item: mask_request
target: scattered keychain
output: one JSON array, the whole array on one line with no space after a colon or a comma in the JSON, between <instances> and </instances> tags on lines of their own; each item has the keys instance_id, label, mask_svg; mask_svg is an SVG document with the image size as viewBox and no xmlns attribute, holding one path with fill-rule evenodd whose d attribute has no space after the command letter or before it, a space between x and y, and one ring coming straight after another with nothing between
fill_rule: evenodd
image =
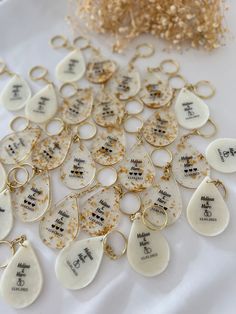
<instances>
[{"instance_id":1,"label":"scattered keychain","mask_svg":"<svg viewBox=\"0 0 236 314\"><path fill-rule=\"evenodd\" d=\"M0 268L5 268L0 280L0 284L1 296L5 302L17 309L24 308L30 305L38 298L42 288L43 282L43 278L41 268L38 261L37 257L30 243L27 239L25 235L23 235L11 241L0 241L0 245L5 245L9 246L12 252L12 257L8 259L4 265L0 265ZM16 246L19 245L17 252L16 250Z\"/></svg>"},{"instance_id":2,"label":"scattered keychain","mask_svg":"<svg viewBox=\"0 0 236 314\"><path fill-rule=\"evenodd\" d=\"M0 75L6 74L11 77L11 78L2 91L0 95L0 103L4 105L7 110L12 111L17 111L23 108L29 100L31 96L31 91L28 84L22 77L17 74L14 73L9 70L4 62L0 60Z\"/></svg>"},{"instance_id":3,"label":"scattered keychain","mask_svg":"<svg viewBox=\"0 0 236 314\"><path fill-rule=\"evenodd\" d=\"M223 183L219 180L213 180L207 176L201 183L192 196L188 205L187 210L187 218L189 223L194 230L200 234L206 236L215 236L221 234L225 230L228 225L230 217L228 208L225 202L226 194L226 189ZM224 192L224 198L222 196L218 188L218 187L222 187Z\"/></svg>"},{"instance_id":4,"label":"scattered keychain","mask_svg":"<svg viewBox=\"0 0 236 314\"><path fill-rule=\"evenodd\" d=\"M68 55L57 64L55 73L57 79L64 83L69 82L74 82L80 80L84 75L86 70L86 66L82 51L83 50L89 47L89 43L87 39L81 36L75 38L71 45L64 36L60 35L55 35L57 36L52 37L50 41L51 46L55 49L60 49L64 48L70 51ZM86 43L81 47L76 47L80 40Z\"/></svg>"},{"instance_id":5,"label":"scattered keychain","mask_svg":"<svg viewBox=\"0 0 236 314\"><path fill-rule=\"evenodd\" d=\"M0 144L0 160L3 164L7 165L18 164L29 157L30 154L41 134L41 129L37 127L32 127L29 121L24 117L19 116L14 118L10 123L10 128L14 132L1 139ZM18 120L25 120L25 125L20 131L16 131L14 125Z\"/></svg>"},{"instance_id":6,"label":"scattered keychain","mask_svg":"<svg viewBox=\"0 0 236 314\"><path fill-rule=\"evenodd\" d=\"M220 172L227 173L231 173L236 172L236 139L232 138L220 138L215 140L209 144L206 150L206 158L211 167Z\"/></svg>"},{"instance_id":7,"label":"scattered keychain","mask_svg":"<svg viewBox=\"0 0 236 314\"><path fill-rule=\"evenodd\" d=\"M123 233L117 230L113 230L105 235L71 242L70 244L63 249L61 251L57 257L55 267L56 276L58 280L64 287L68 289L75 290L81 289L89 285L95 278L100 266L104 253L112 260L116 260L122 257L126 253L127 245L127 240ZM120 254L116 254L113 249L108 243L108 238L112 233L116 233L121 236L124 242L124 247Z\"/></svg>"},{"instance_id":8,"label":"scattered keychain","mask_svg":"<svg viewBox=\"0 0 236 314\"><path fill-rule=\"evenodd\" d=\"M58 101L54 84L47 78L48 74L48 70L42 66L35 66L30 70L29 75L32 81L42 81L47 84L47 85L34 95L32 97L27 103L25 109L25 114L28 119L33 122L38 123L44 123L48 121L54 117L57 111L58 107Z\"/></svg>"}]
</instances>

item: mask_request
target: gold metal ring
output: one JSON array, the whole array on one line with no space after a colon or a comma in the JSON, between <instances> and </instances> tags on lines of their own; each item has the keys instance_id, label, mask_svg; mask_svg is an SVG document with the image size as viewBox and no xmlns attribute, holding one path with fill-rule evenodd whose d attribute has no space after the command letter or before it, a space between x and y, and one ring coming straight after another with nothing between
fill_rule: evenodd
<instances>
[{"instance_id":1,"label":"gold metal ring","mask_svg":"<svg viewBox=\"0 0 236 314\"><path fill-rule=\"evenodd\" d=\"M205 182L210 183L216 184L214 185L217 187L221 187L223 191L223 198L226 199L227 197L227 190L225 186L222 181L221 181L218 179L214 180L208 180Z\"/></svg>"},{"instance_id":2,"label":"gold metal ring","mask_svg":"<svg viewBox=\"0 0 236 314\"><path fill-rule=\"evenodd\" d=\"M59 89L59 91L62 97L65 98L70 98L76 95L77 92L77 88L75 83L67 82L63 84L62 84ZM73 91L70 95L66 96L63 91L65 91L66 87L67 89L68 87L73 89Z\"/></svg>"},{"instance_id":3,"label":"gold metal ring","mask_svg":"<svg viewBox=\"0 0 236 314\"><path fill-rule=\"evenodd\" d=\"M95 124L87 121L80 123L77 128L77 132L80 140L89 140L95 137L97 133L97 128ZM87 125L92 126L92 127L94 131L92 135L87 137L82 137L80 134L80 133L79 129L85 125Z\"/></svg>"},{"instance_id":4,"label":"gold metal ring","mask_svg":"<svg viewBox=\"0 0 236 314\"><path fill-rule=\"evenodd\" d=\"M139 117L135 115L130 115L132 116L129 116L125 119L124 124L124 129L127 133L132 134L140 132L143 126L144 122L141 117ZM137 130L130 130L128 129L126 124L128 124L126 123L130 121L131 120L135 120L141 122L141 126L140 127L139 126Z\"/></svg>"},{"instance_id":5,"label":"gold metal ring","mask_svg":"<svg viewBox=\"0 0 236 314\"><path fill-rule=\"evenodd\" d=\"M168 222L168 215L166 211L162 208L157 205L152 205L152 206L145 208L142 212L142 216L141 214L142 220L145 226L151 230L156 231L161 230L165 228ZM163 224L159 226L155 225L146 218L147 210L154 208L154 207L163 212L165 216L165 220Z\"/></svg>"},{"instance_id":6,"label":"gold metal ring","mask_svg":"<svg viewBox=\"0 0 236 314\"><path fill-rule=\"evenodd\" d=\"M57 135L61 133L65 128L66 127L64 121L60 118L54 117L56 118L53 118L45 123L44 129L47 135L50 136ZM57 121L60 123L60 127L58 132L54 133L50 133L48 130L49 125L54 122L58 122Z\"/></svg>"},{"instance_id":7,"label":"gold metal ring","mask_svg":"<svg viewBox=\"0 0 236 314\"><path fill-rule=\"evenodd\" d=\"M19 188L23 186L29 182L29 176L30 178L29 172L26 167L22 166L16 166L12 168L11 168L8 173L7 176L7 186L11 189L15 189ZM22 170L24 171L26 175L26 179L25 180L21 182L17 180L15 180L15 172L20 170ZM11 176L13 176L14 181L11 181ZM13 183L14 182L16 183Z\"/></svg>"},{"instance_id":8,"label":"gold metal ring","mask_svg":"<svg viewBox=\"0 0 236 314\"><path fill-rule=\"evenodd\" d=\"M16 117L15 117L11 120L9 125L10 129L14 132L15 132L19 131L18 132L26 130L29 126L30 121L24 116L18 116ZM20 130L16 130L14 127L15 122L19 120L23 120L26 121L26 125L21 129Z\"/></svg>"},{"instance_id":9,"label":"gold metal ring","mask_svg":"<svg viewBox=\"0 0 236 314\"><path fill-rule=\"evenodd\" d=\"M175 75L170 75L168 78L168 82L169 86L175 90L180 90L188 85L188 83L186 79L180 74L173 74ZM176 87L171 84L171 80L174 80L172 79L177 79L183 82L183 86L179 87Z\"/></svg>"},{"instance_id":10,"label":"gold metal ring","mask_svg":"<svg viewBox=\"0 0 236 314\"><path fill-rule=\"evenodd\" d=\"M138 201L139 199L140 205L138 209L138 210L135 211L130 213L125 211L123 209L122 210L120 205L119 208L119 209L121 213L127 216L131 217L138 213L139 212L142 205L141 199L139 194L131 191L128 191L122 194L124 195L121 196L120 203L121 201L121 200L125 195L130 194L135 195L135 197L137 196Z\"/></svg>"},{"instance_id":11,"label":"gold metal ring","mask_svg":"<svg viewBox=\"0 0 236 314\"><path fill-rule=\"evenodd\" d=\"M213 136L217 133L217 127L216 125L210 117L205 125L208 123L209 124L213 126L213 130L212 133L206 134L205 132L205 134L200 131L202 129L200 128L201 129L196 129L196 134L204 138L209 138Z\"/></svg>"},{"instance_id":12,"label":"gold metal ring","mask_svg":"<svg viewBox=\"0 0 236 314\"><path fill-rule=\"evenodd\" d=\"M47 78L46 78L48 74L48 70L44 67L40 65L39 65L32 67L29 72L29 78L30 76L31 80L36 81L43 80L47 82L48 82ZM37 72L39 72L38 76L37 73Z\"/></svg>"},{"instance_id":13,"label":"gold metal ring","mask_svg":"<svg viewBox=\"0 0 236 314\"><path fill-rule=\"evenodd\" d=\"M15 249L14 245L10 242L5 240L1 240L0 243L0 245L6 245L10 247L12 256L15 254ZM0 265L0 269L4 268L8 265L8 261L7 259L5 263Z\"/></svg>"},{"instance_id":14,"label":"gold metal ring","mask_svg":"<svg viewBox=\"0 0 236 314\"><path fill-rule=\"evenodd\" d=\"M114 167L110 166L106 166L99 168L96 172L95 177L98 182L100 186L105 187L110 187L116 183L118 179L118 175L117 171ZM116 174L115 181L108 185L104 185L98 180L98 176L100 175L102 171L107 170L105 169L110 169Z\"/></svg>"},{"instance_id":15,"label":"gold metal ring","mask_svg":"<svg viewBox=\"0 0 236 314\"><path fill-rule=\"evenodd\" d=\"M143 43L136 46L136 53L139 58L147 58L151 56L155 53L155 49L152 44L147 43ZM142 48L147 48L150 50L145 53L143 51L143 53L141 52Z\"/></svg>"},{"instance_id":16,"label":"gold metal ring","mask_svg":"<svg viewBox=\"0 0 236 314\"><path fill-rule=\"evenodd\" d=\"M36 172L36 170L34 166L32 164L28 163L24 163L22 164L21 162L20 166L23 167L30 167L31 169L31 173L32 173L30 177L29 175L29 180L27 181L30 181L33 177ZM17 174L20 169L14 169L16 170L12 172L13 178L15 181L16 182L19 184L22 184L20 183L22 182L18 181L17 176Z\"/></svg>"},{"instance_id":17,"label":"gold metal ring","mask_svg":"<svg viewBox=\"0 0 236 314\"><path fill-rule=\"evenodd\" d=\"M166 59L162 61L159 66L160 70L163 74L170 75L176 75L179 71L180 67L178 62L172 59ZM169 65L174 66L175 69L173 70L169 70L169 71L165 69L166 65Z\"/></svg>"},{"instance_id":18,"label":"gold metal ring","mask_svg":"<svg viewBox=\"0 0 236 314\"><path fill-rule=\"evenodd\" d=\"M152 151L150 156L152 161L153 165L158 168L165 168L169 163L170 165L173 159L173 155L171 151L169 149L165 147L158 147L156 148ZM159 151L163 151L167 152L167 153L169 157L169 161L165 162L167 163L163 165L160 165L154 162L153 157L153 155L157 152Z\"/></svg>"},{"instance_id":19,"label":"gold metal ring","mask_svg":"<svg viewBox=\"0 0 236 314\"><path fill-rule=\"evenodd\" d=\"M80 49L80 50L84 50L90 47L90 41L88 40L89 39L83 36L79 36L75 38L74 38L73 42L73 46ZM85 44L81 46L76 46L80 43L78 42L83 42L81 43L85 42Z\"/></svg>"},{"instance_id":20,"label":"gold metal ring","mask_svg":"<svg viewBox=\"0 0 236 314\"><path fill-rule=\"evenodd\" d=\"M68 41L66 37L62 35L56 35L50 39L50 44L54 49L67 48L68 44Z\"/></svg>"},{"instance_id":21,"label":"gold metal ring","mask_svg":"<svg viewBox=\"0 0 236 314\"><path fill-rule=\"evenodd\" d=\"M198 81L195 85L194 83L193 89L195 94L201 98L203 99L207 99L213 97L215 95L216 91L215 87L211 84L212 83L206 80L200 80L202 81ZM200 93L199 91L200 87L204 86L207 87L210 89L210 93L207 95L203 93Z\"/></svg>"},{"instance_id":22,"label":"gold metal ring","mask_svg":"<svg viewBox=\"0 0 236 314\"><path fill-rule=\"evenodd\" d=\"M127 242L128 242L126 237L121 231L117 230L112 230L105 235L103 239L103 246L104 252L107 256L113 260L116 260L120 258L126 253L127 247ZM120 254L115 254L113 249L112 248L107 242L108 238L112 233L117 233L121 236L124 241L124 247Z\"/></svg>"},{"instance_id":23,"label":"gold metal ring","mask_svg":"<svg viewBox=\"0 0 236 314\"><path fill-rule=\"evenodd\" d=\"M128 115L133 116L131 115L136 115L142 113L144 109L144 105L142 101L138 98L134 97L135 98L131 98L127 100L126 99L125 105L125 109ZM127 110L128 103L129 104L133 102L135 102L139 104L140 106L141 104L141 106L140 110L134 113L133 112L129 112L129 110Z\"/></svg>"}]
</instances>

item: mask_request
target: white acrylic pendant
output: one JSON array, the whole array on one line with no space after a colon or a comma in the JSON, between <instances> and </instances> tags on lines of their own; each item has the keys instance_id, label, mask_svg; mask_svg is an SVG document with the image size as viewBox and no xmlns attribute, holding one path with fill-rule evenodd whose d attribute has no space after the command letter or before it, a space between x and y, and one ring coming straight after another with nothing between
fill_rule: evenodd
<instances>
[{"instance_id":1,"label":"white acrylic pendant","mask_svg":"<svg viewBox=\"0 0 236 314\"><path fill-rule=\"evenodd\" d=\"M93 111L93 117L96 123L101 126L104 127L115 127L120 124L124 116L124 104L122 103L117 99L111 96L106 92L105 94L104 92L102 93L96 97L95 104Z\"/></svg>"},{"instance_id":2,"label":"white acrylic pendant","mask_svg":"<svg viewBox=\"0 0 236 314\"><path fill-rule=\"evenodd\" d=\"M12 194L12 202L15 216L23 222L32 222L36 221L43 216L46 211L49 207L50 203L50 184L49 173L45 172L41 174L36 174L27 184L19 188L14 190Z\"/></svg>"},{"instance_id":3,"label":"white acrylic pendant","mask_svg":"<svg viewBox=\"0 0 236 314\"><path fill-rule=\"evenodd\" d=\"M96 236L105 235L109 231L115 228L118 223L120 217L119 212L120 192L117 188L113 186L114 187L105 188L98 192L92 196L81 206L80 211L80 224L82 229L87 232L92 236Z\"/></svg>"},{"instance_id":4,"label":"white acrylic pendant","mask_svg":"<svg viewBox=\"0 0 236 314\"><path fill-rule=\"evenodd\" d=\"M93 94L92 89L88 88L89 89L81 89L77 90L76 94L65 100L64 101L61 110L62 117L63 121L67 124L73 125L78 124L86 120L90 115L92 110L93 102Z\"/></svg>"},{"instance_id":5,"label":"white acrylic pendant","mask_svg":"<svg viewBox=\"0 0 236 314\"><path fill-rule=\"evenodd\" d=\"M192 196L187 208L187 218L189 223L194 230L200 234L206 236L214 236L218 235L224 231L228 225L230 216L228 208L221 194L218 189L209 177L206 177L199 186Z\"/></svg>"},{"instance_id":6,"label":"white acrylic pendant","mask_svg":"<svg viewBox=\"0 0 236 314\"><path fill-rule=\"evenodd\" d=\"M176 117L178 122L183 128L190 129L200 128L204 125L205 125L209 118L210 113L208 107L203 100L187 89L186 88L182 88L177 97L175 104L175 109Z\"/></svg>"},{"instance_id":7,"label":"white acrylic pendant","mask_svg":"<svg viewBox=\"0 0 236 314\"><path fill-rule=\"evenodd\" d=\"M130 191L141 191L151 186L153 182L155 175L155 169L149 156L145 148L142 144L135 144L131 149L126 155L122 161L119 167L118 172L120 182L124 188Z\"/></svg>"},{"instance_id":8,"label":"white acrylic pendant","mask_svg":"<svg viewBox=\"0 0 236 314\"><path fill-rule=\"evenodd\" d=\"M157 184L144 192L142 195L142 201L144 208L148 208L152 206L154 211L158 211L158 214L164 215L163 211L157 209L160 208L166 211L168 218L167 224L170 225L174 223L180 217L182 210L182 200L180 191L175 179L171 176L168 177L162 177L159 179Z\"/></svg>"},{"instance_id":9,"label":"white acrylic pendant","mask_svg":"<svg viewBox=\"0 0 236 314\"><path fill-rule=\"evenodd\" d=\"M0 238L0 240L2 240L9 234L12 229L13 225L13 218L12 207L10 191L8 190L6 190L0 193Z\"/></svg>"},{"instance_id":10,"label":"white acrylic pendant","mask_svg":"<svg viewBox=\"0 0 236 314\"><path fill-rule=\"evenodd\" d=\"M27 83L26 82L22 77L18 75L14 75L6 85L2 91L0 97L0 103L4 105L7 110L12 111L17 111L23 108L31 96L31 91Z\"/></svg>"},{"instance_id":11,"label":"white acrylic pendant","mask_svg":"<svg viewBox=\"0 0 236 314\"><path fill-rule=\"evenodd\" d=\"M43 282L42 272L37 258L33 249L28 241L24 241L23 245L19 246L17 251L11 259L9 263L3 273L0 282L1 295L5 302L13 307L18 309L27 307L35 301L38 297L40 293L42 288Z\"/></svg>"},{"instance_id":12,"label":"white acrylic pendant","mask_svg":"<svg viewBox=\"0 0 236 314\"><path fill-rule=\"evenodd\" d=\"M0 162L0 191L1 193L4 189L6 185L6 173L4 168L2 164Z\"/></svg>"},{"instance_id":13,"label":"white acrylic pendant","mask_svg":"<svg viewBox=\"0 0 236 314\"><path fill-rule=\"evenodd\" d=\"M175 116L173 112L168 108L160 108L144 122L143 131L143 135L146 141L153 146L158 147L162 146L166 146L173 142L176 138L178 134L178 124L175 118Z\"/></svg>"},{"instance_id":14,"label":"white acrylic pendant","mask_svg":"<svg viewBox=\"0 0 236 314\"><path fill-rule=\"evenodd\" d=\"M144 81L144 86L141 90L139 94L140 98L145 105L150 108L156 109L166 105L170 102L173 96L173 92L172 88L168 85L168 83L153 73L149 73L146 77Z\"/></svg>"},{"instance_id":15,"label":"white acrylic pendant","mask_svg":"<svg viewBox=\"0 0 236 314\"><path fill-rule=\"evenodd\" d=\"M205 157L190 144L181 142L177 146L177 151L174 155L172 165L172 169L175 179L183 186L190 188L197 188L202 181L210 172L210 168L207 162Z\"/></svg>"},{"instance_id":16,"label":"white acrylic pendant","mask_svg":"<svg viewBox=\"0 0 236 314\"><path fill-rule=\"evenodd\" d=\"M73 82L77 81L82 78L85 72L86 68L85 62L82 53L79 49L76 49L71 52L62 60L57 64L56 69L56 76L58 80L65 83L66 82Z\"/></svg>"},{"instance_id":17,"label":"white acrylic pendant","mask_svg":"<svg viewBox=\"0 0 236 314\"><path fill-rule=\"evenodd\" d=\"M28 119L33 122L38 123L42 123L46 122L52 118L53 118L57 111L58 107L58 103L56 93L54 88L52 84L48 84L32 97L27 103L25 109L25 114Z\"/></svg>"},{"instance_id":18,"label":"white acrylic pendant","mask_svg":"<svg viewBox=\"0 0 236 314\"><path fill-rule=\"evenodd\" d=\"M101 131L95 138L92 145L91 152L94 160L98 163L102 165L113 165L120 161L124 157L125 151L125 135L123 130L121 129L117 129L113 128L115 129Z\"/></svg>"},{"instance_id":19,"label":"white acrylic pendant","mask_svg":"<svg viewBox=\"0 0 236 314\"><path fill-rule=\"evenodd\" d=\"M73 290L77 290L85 287L89 285L94 279L99 269L103 256L103 237L95 237L87 239L71 242L68 246L61 250L61 251L57 257L55 267L56 276L58 280L65 288Z\"/></svg>"},{"instance_id":20,"label":"white acrylic pendant","mask_svg":"<svg viewBox=\"0 0 236 314\"><path fill-rule=\"evenodd\" d=\"M206 151L206 158L211 167L220 172L227 173L231 173L236 172L236 139L232 138L219 138L210 143Z\"/></svg>"},{"instance_id":21,"label":"white acrylic pendant","mask_svg":"<svg viewBox=\"0 0 236 314\"><path fill-rule=\"evenodd\" d=\"M60 177L62 181L68 188L73 189L80 189L85 187L91 183L95 176L96 169L95 164L90 153L84 144L77 142L72 142L69 152L65 160L60 168Z\"/></svg>"},{"instance_id":22,"label":"white acrylic pendant","mask_svg":"<svg viewBox=\"0 0 236 314\"><path fill-rule=\"evenodd\" d=\"M10 165L13 164L17 164L19 163L28 157L31 152L32 149L36 143L41 133L40 129L38 128L27 128L27 129L23 131L15 132L3 138L0 142L0 161L4 164Z\"/></svg>"},{"instance_id":23,"label":"white acrylic pendant","mask_svg":"<svg viewBox=\"0 0 236 314\"><path fill-rule=\"evenodd\" d=\"M123 100L127 100L135 96L139 91L141 87L140 77L139 72L134 69L126 70L128 69L124 69L115 74L114 77L110 82L109 86L112 91L113 95L114 93L118 99Z\"/></svg>"},{"instance_id":24,"label":"white acrylic pendant","mask_svg":"<svg viewBox=\"0 0 236 314\"><path fill-rule=\"evenodd\" d=\"M40 222L39 226L39 230L40 236L45 245L56 249L60 249L67 245L70 241L74 240L77 235L79 229L78 214L78 209L76 199L72 196L69 195L61 201L55 205L52 209L45 214Z\"/></svg>"},{"instance_id":25,"label":"white acrylic pendant","mask_svg":"<svg viewBox=\"0 0 236 314\"><path fill-rule=\"evenodd\" d=\"M157 231L153 231L147 228L142 222L140 218L136 218L132 224L132 225L128 241L127 254L128 261L131 266L135 271L144 276L151 277L158 275L164 271L167 268L170 256L170 252L168 242L161 233Z\"/></svg>"},{"instance_id":26,"label":"white acrylic pendant","mask_svg":"<svg viewBox=\"0 0 236 314\"><path fill-rule=\"evenodd\" d=\"M101 84L106 82L111 78L114 73L116 69L116 64L112 60L104 59L100 57L98 57L93 60L90 61L87 65L87 70L86 74L88 81L89 81L96 84Z\"/></svg>"},{"instance_id":27,"label":"white acrylic pendant","mask_svg":"<svg viewBox=\"0 0 236 314\"><path fill-rule=\"evenodd\" d=\"M38 143L34 149L31 157L33 165L37 168L43 170L50 170L54 169L58 167L62 164L65 159L69 149L71 141L71 135L66 131L68 130L63 130L60 134L56 135L49 136Z\"/></svg>"}]
</instances>

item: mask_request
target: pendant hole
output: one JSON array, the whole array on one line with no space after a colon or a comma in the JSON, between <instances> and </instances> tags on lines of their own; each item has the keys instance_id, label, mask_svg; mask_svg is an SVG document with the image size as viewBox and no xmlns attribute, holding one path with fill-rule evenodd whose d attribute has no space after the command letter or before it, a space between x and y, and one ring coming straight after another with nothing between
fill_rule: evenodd
<instances>
[{"instance_id":1,"label":"pendant hole","mask_svg":"<svg viewBox=\"0 0 236 314\"><path fill-rule=\"evenodd\" d=\"M126 107L125 107L128 114L130 115L134 115L138 114L142 112L144 108L143 103L142 103L136 99L132 99L126 102Z\"/></svg>"},{"instance_id":2,"label":"pendant hole","mask_svg":"<svg viewBox=\"0 0 236 314\"><path fill-rule=\"evenodd\" d=\"M61 133L64 128L64 124L62 120L58 118L55 118L53 119L46 124L45 127L46 133L50 136L57 135Z\"/></svg>"},{"instance_id":3,"label":"pendant hole","mask_svg":"<svg viewBox=\"0 0 236 314\"><path fill-rule=\"evenodd\" d=\"M97 132L97 130L96 126L92 123L88 122L84 122L78 126L77 131L78 135L81 140L88 140L94 138Z\"/></svg>"},{"instance_id":4,"label":"pendant hole","mask_svg":"<svg viewBox=\"0 0 236 314\"><path fill-rule=\"evenodd\" d=\"M105 167L98 169L97 175L97 179L100 184L104 187L108 187L113 185L117 180L117 172L115 168L111 167Z\"/></svg>"},{"instance_id":5,"label":"pendant hole","mask_svg":"<svg viewBox=\"0 0 236 314\"><path fill-rule=\"evenodd\" d=\"M120 202L120 210L123 214L127 215L131 215L134 214L139 211L139 210L141 206L141 200L138 194L136 193L131 192L127 192L121 197Z\"/></svg>"},{"instance_id":6,"label":"pendant hole","mask_svg":"<svg viewBox=\"0 0 236 314\"><path fill-rule=\"evenodd\" d=\"M165 148L157 148L156 150L155 148L151 154L151 158L154 166L159 167L157 168L162 168L166 166L168 164L172 162L172 155L171 151Z\"/></svg>"},{"instance_id":7,"label":"pendant hole","mask_svg":"<svg viewBox=\"0 0 236 314\"><path fill-rule=\"evenodd\" d=\"M0 268L3 268L7 266L14 253L13 247L12 247L8 241L0 241L1 248L0 261Z\"/></svg>"},{"instance_id":8,"label":"pendant hole","mask_svg":"<svg viewBox=\"0 0 236 314\"><path fill-rule=\"evenodd\" d=\"M124 123L124 128L127 133L137 133L142 129L143 125L143 121L139 117L135 116L136 117L130 116L132 117L128 117Z\"/></svg>"}]
</instances>

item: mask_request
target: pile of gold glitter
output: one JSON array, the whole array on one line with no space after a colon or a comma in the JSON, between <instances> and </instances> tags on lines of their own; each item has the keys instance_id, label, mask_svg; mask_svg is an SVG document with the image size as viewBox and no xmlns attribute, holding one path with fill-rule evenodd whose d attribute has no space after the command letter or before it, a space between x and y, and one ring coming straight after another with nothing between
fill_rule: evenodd
<instances>
[{"instance_id":1,"label":"pile of gold glitter","mask_svg":"<svg viewBox=\"0 0 236 314\"><path fill-rule=\"evenodd\" d=\"M167 41L169 47L175 47L180 50L183 47L203 48L207 50L211 50L217 48L222 44L224 36L227 30L224 25L224 13L226 6L224 0L69 0L71 9L70 16L70 20L74 29L78 31L81 27L82 23L89 29L104 34L109 33L115 36L114 50L120 51L130 40L144 33L149 33Z\"/></svg>"}]
</instances>

